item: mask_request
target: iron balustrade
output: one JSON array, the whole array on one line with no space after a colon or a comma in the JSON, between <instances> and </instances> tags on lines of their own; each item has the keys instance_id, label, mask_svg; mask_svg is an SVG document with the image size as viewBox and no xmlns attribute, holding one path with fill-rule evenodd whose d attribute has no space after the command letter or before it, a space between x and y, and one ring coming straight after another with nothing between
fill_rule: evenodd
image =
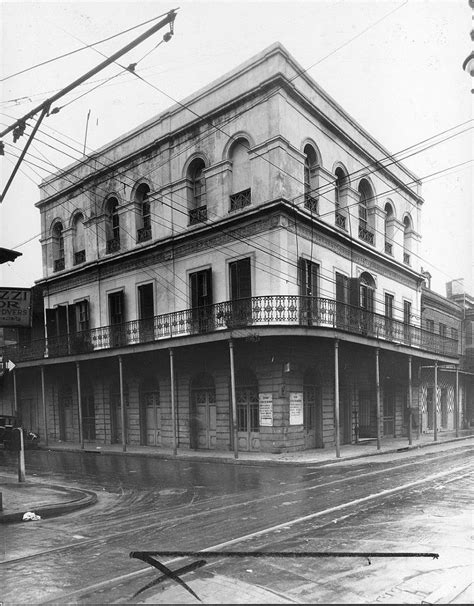
<instances>
[{"instance_id":1,"label":"iron balustrade","mask_svg":"<svg viewBox=\"0 0 474 606\"><path fill-rule=\"evenodd\" d=\"M359 238L364 241L372 245L374 245L374 233L366 228L360 225L359 228Z\"/></svg>"},{"instance_id":2,"label":"iron balustrade","mask_svg":"<svg viewBox=\"0 0 474 606\"><path fill-rule=\"evenodd\" d=\"M137 230L137 242L140 243L151 239L152 238L152 234L151 227L145 227Z\"/></svg>"},{"instance_id":3,"label":"iron balustrade","mask_svg":"<svg viewBox=\"0 0 474 606\"><path fill-rule=\"evenodd\" d=\"M106 241L106 252L107 254L117 252L120 250L120 239L118 238L114 238Z\"/></svg>"},{"instance_id":4,"label":"iron balustrade","mask_svg":"<svg viewBox=\"0 0 474 606\"><path fill-rule=\"evenodd\" d=\"M318 213L318 198L313 197L309 194L305 194L304 206L305 208L313 213Z\"/></svg>"},{"instance_id":5,"label":"iron balustrade","mask_svg":"<svg viewBox=\"0 0 474 606\"><path fill-rule=\"evenodd\" d=\"M340 212L336 211L335 216L335 222L336 226L347 231L346 226L346 217L342 214Z\"/></svg>"},{"instance_id":6,"label":"iron balustrade","mask_svg":"<svg viewBox=\"0 0 474 606\"><path fill-rule=\"evenodd\" d=\"M61 271L65 269L65 260L64 258L61 258L54 260L54 272L56 272Z\"/></svg>"},{"instance_id":7,"label":"iron balustrade","mask_svg":"<svg viewBox=\"0 0 474 606\"><path fill-rule=\"evenodd\" d=\"M81 250L74 253L74 265L77 265L85 262L86 261L85 250Z\"/></svg>"},{"instance_id":8,"label":"iron balustrade","mask_svg":"<svg viewBox=\"0 0 474 606\"><path fill-rule=\"evenodd\" d=\"M251 204L251 190L250 188L240 192L230 195L230 211L234 211L239 210Z\"/></svg>"},{"instance_id":9,"label":"iron balustrade","mask_svg":"<svg viewBox=\"0 0 474 606\"><path fill-rule=\"evenodd\" d=\"M164 314L151 318L95 328L75 333L34 341L26 345L5 346L4 358L15 362L79 354L108 349L155 342L162 339L170 339L181 336L211 333L222 330L261 326L300 326L335 330L382 340L436 353L455 357L458 352L458 343L456 339L436 334L385 316L330 299L305 296L281 295L268 295L223 302L207 306Z\"/></svg>"},{"instance_id":10,"label":"iron balustrade","mask_svg":"<svg viewBox=\"0 0 474 606\"><path fill-rule=\"evenodd\" d=\"M203 222L207 220L207 206L205 205L197 208L191 209L189 212L189 224L192 225L197 224Z\"/></svg>"}]
</instances>

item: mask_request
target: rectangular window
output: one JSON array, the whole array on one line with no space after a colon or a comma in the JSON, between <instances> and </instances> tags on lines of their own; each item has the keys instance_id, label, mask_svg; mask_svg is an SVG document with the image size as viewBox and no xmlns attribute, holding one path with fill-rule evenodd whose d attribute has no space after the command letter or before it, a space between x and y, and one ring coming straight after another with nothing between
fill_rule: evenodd
<instances>
[{"instance_id":1,"label":"rectangular window","mask_svg":"<svg viewBox=\"0 0 474 606\"><path fill-rule=\"evenodd\" d=\"M316 297L318 296L318 281L319 265L307 259L300 258L299 262L300 278L300 292L301 296Z\"/></svg>"},{"instance_id":2,"label":"rectangular window","mask_svg":"<svg viewBox=\"0 0 474 606\"><path fill-rule=\"evenodd\" d=\"M454 328L451 328L451 337L452 339L457 341L458 339L458 330Z\"/></svg>"},{"instance_id":3,"label":"rectangular window","mask_svg":"<svg viewBox=\"0 0 474 606\"><path fill-rule=\"evenodd\" d=\"M153 318L154 314L154 300L153 283L138 286L139 306L139 320Z\"/></svg>"},{"instance_id":4,"label":"rectangular window","mask_svg":"<svg viewBox=\"0 0 474 606\"><path fill-rule=\"evenodd\" d=\"M89 300L84 300L76 303L76 324L79 331L89 330Z\"/></svg>"},{"instance_id":5,"label":"rectangular window","mask_svg":"<svg viewBox=\"0 0 474 606\"><path fill-rule=\"evenodd\" d=\"M393 308L394 296L388 293L385 293L385 317L389 319L393 319Z\"/></svg>"},{"instance_id":6,"label":"rectangular window","mask_svg":"<svg viewBox=\"0 0 474 606\"><path fill-rule=\"evenodd\" d=\"M194 309L212 304L212 269L207 269L190 274L191 307Z\"/></svg>"},{"instance_id":7,"label":"rectangular window","mask_svg":"<svg viewBox=\"0 0 474 606\"><path fill-rule=\"evenodd\" d=\"M426 319L425 324L426 322L426 330L430 332L434 333L434 321L431 319Z\"/></svg>"},{"instance_id":8,"label":"rectangular window","mask_svg":"<svg viewBox=\"0 0 474 606\"><path fill-rule=\"evenodd\" d=\"M441 323L439 323L439 332L440 336L445 337L446 337L447 333L447 327L445 324Z\"/></svg>"},{"instance_id":9,"label":"rectangular window","mask_svg":"<svg viewBox=\"0 0 474 606\"><path fill-rule=\"evenodd\" d=\"M109 294L109 318L110 324L115 325L124 323L124 291Z\"/></svg>"},{"instance_id":10,"label":"rectangular window","mask_svg":"<svg viewBox=\"0 0 474 606\"><path fill-rule=\"evenodd\" d=\"M249 257L232 262L229 265L230 279L230 296L232 301L245 298L250 298L252 294L251 291L251 261Z\"/></svg>"},{"instance_id":11,"label":"rectangular window","mask_svg":"<svg viewBox=\"0 0 474 606\"><path fill-rule=\"evenodd\" d=\"M342 303L346 304L349 303L349 278L346 276L337 272L336 273L336 300L338 303Z\"/></svg>"},{"instance_id":12,"label":"rectangular window","mask_svg":"<svg viewBox=\"0 0 474 606\"><path fill-rule=\"evenodd\" d=\"M410 324L411 322L411 302L407 301L404 301L404 313L403 320L405 324Z\"/></svg>"}]
</instances>

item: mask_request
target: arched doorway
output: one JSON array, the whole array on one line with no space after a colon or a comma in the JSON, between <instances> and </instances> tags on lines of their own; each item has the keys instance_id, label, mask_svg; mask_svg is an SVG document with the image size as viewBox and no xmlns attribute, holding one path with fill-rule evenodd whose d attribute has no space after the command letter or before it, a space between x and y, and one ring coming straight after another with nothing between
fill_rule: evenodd
<instances>
[{"instance_id":1,"label":"arched doorway","mask_svg":"<svg viewBox=\"0 0 474 606\"><path fill-rule=\"evenodd\" d=\"M247 451L260 451L259 425L259 399L258 382L256 377L252 371L248 370L237 371L235 381L236 387L237 420L238 442L238 450Z\"/></svg>"},{"instance_id":2,"label":"arched doorway","mask_svg":"<svg viewBox=\"0 0 474 606\"><path fill-rule=\"evenodd\" d=\"M158 380L154 377L146 377L141 381L139 389L140 414L141 426L141 443L148 446L157 446L161 445L161 413Z\"/></svg>"},{"instance_id":3,"label":"arched doorway","mask_svg":"<svg viewBox=\"0 0 474 606\"><path fill-rule=\"evenodd\" d=\"M73 441L73 405L72 388L70 384L64 384L60 386L58 394L59 422L59 439L63 441Z\"/></svg>"},{"instance_id":4,"label":"arched doorway","mask_svg":"<svg viewBox=\"0 0 474 606\"><path fill-rule=\"evenodd\" d=\"M191 448L202 449L215 449L216 445L216 401L215 386L213 378L209 373L201 373L193 378L191 382L191 406L190 429L190 442Z\"/></svg>"},{"instance_id":5,"label":"arched doorway","mask_svg":"<svg viewBox=\"0 0 474 606\"><path fill-rule=\"evenodd\" d=\"M322 402L320 381L317 372L313 369L309 369L304 373L303 386L303 415L304 437L304 445L305 449L320 448L324 447L323 440Z\"/></svg>"}]
</instances>

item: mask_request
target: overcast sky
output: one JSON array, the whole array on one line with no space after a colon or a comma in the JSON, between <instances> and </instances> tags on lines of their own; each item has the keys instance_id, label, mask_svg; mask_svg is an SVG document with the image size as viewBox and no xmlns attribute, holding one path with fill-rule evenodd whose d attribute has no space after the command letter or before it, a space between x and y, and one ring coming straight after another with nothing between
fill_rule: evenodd
<instances>
[{"instance_id":1,"label":"overcast sky","mask_svg":"<svg viewBox=\"0 0 474 606\"><path fill-rule=\"evenodd\" d=\"M24 2L17 0L1 3L1 73L0 125L2 129L104 59L91 48L10 78L11 74L117 33L180 6L175 23L175 35L169 43L154 48L161 37L160 33L121 59L122 66L139 61L137 72L162 92L113 65L57 103L63 107L59 113L46 118L26 160L0 207L0 246L17 249L24 255L13 263L0 266L0 286L31 286L41 275L40 214L34 205L39 199L37 184L55 167L63 167L80 157L84 146L86 119L90 109L87 148L89 152L131 129L256 54L275 41L280 41L305 69L356 120L393 154L450 129L447 133L411 150L416 152L403 163L423 180L421 265L433 275L432 288L445 295L445 282L464 277L467 289L473 294L473 172L472 161L473 124L471 82L461 65L471 51L471 11L466 0L403 0L399 1L313 0L302 2L181 2L174 4L155 2ZM13 144L11 133L5 137L5 155L2 159L2 184L7 179L27 137ZM147 26L95 47L109 56L139 34ZM77 99L102 81L101 86Z\"/></svg>"}]
</instances>

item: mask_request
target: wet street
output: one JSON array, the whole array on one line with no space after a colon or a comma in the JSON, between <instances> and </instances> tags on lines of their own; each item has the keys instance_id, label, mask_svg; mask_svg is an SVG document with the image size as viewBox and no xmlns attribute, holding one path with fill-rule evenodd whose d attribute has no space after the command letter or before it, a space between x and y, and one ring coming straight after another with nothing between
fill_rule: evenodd
<instances>
[{"instance_id":1,"label":"wet street","mask_svg":"<svg viewBox=\"0 0 474 606\"><path fill-rule=\"evenodd\" d=\"M35 522L2 526L2 603L198 603L197 599L173 581L167 581L133 597L134 593L160 575L148 565L128 556L132 551L203 550L294 552L311 554L306 558L248 557L236 559L208 555L205 567L182 576L204 602L245 603L268 603L455 603L472 580L473 551L472 504L472 451L468 441L414 451L321 466L253 465L156 459L149 457L47 451L27 452L26 467L29 480L89 489L98 493L98 504L81 511ZM383 552L388 557L312 557L311 552ZM10 453L0 452L4 471L15 473L15 458ZM439 554L439 558L395 557L400 552ZM170 566L175 569L197 559L176 559ZM164 555L158 560L170 563L174 558Z\"/></svg>"}]
</instances>

